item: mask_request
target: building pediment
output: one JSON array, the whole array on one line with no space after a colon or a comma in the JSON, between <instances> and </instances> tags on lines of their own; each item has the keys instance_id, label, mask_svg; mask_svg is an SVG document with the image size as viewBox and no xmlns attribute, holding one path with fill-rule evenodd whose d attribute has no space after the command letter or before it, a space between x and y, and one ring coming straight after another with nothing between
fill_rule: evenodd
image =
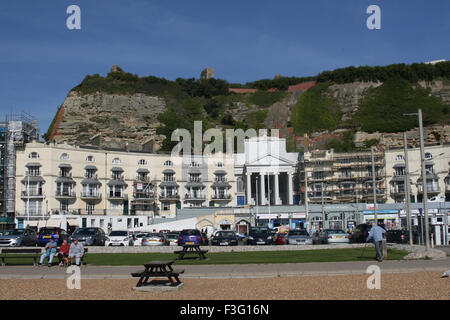
<instances>
[{"instance_id":1,"label":"building pediment","mask_svg":"<svg viewBox=\"0 0 450 320\"><path fill-rule=\"evenodd\" d=\"M280 156L270 155L272 154L266 154L255 160L251 161L249 161L246 165L247 167L252 166L293 166L296 164L295 163L287 159Z\"/></svg>"}]
</instances>

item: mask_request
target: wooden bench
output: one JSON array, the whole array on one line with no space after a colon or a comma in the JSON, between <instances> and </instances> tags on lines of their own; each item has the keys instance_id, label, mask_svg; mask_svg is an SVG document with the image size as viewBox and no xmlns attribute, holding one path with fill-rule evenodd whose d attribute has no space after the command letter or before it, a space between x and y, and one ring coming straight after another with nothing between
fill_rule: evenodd
<instances>
[{"instance_id":1,"label":"wooden bench","mask_svg":"<svg viewBox=\"0 0 450 320\"><path fill-rule=\"evenodd\" d=\"M199 259L203 260L207 259L206 258L205 254L209 251L200 249L200 246L196 245L185 245L187 246L183 246L183 250L178 250L174 251L174 254L178 254L178 260L183 260L185 255L188 254L195 254L199 256Z\"/></svg>"},{"instance_id":2,"label":"wooden bench","mask_svg":"<svg viewBox=\"0 0 450 320\"><path fill-rule=\"evenodd\" d=\"M37 260L42 253L42 249L40 248L2 248L1 251L2 266L5 266L5 259L8 258L33 258L33 265L36 266L37 264ZM32 254L32 256L26 255L27 256L20 255L22 254Z\"/></svg>"},{"instance_id":3,"label":"wooden bench","mask_svg":"<svg viewBox=\"0 0 450 320\"><path fill-rule=\"evenodd\" d=\"M131 277L138 277L139 279L138 283L137 283L136 287L140 287L142 286L149 285L152 284L148 282L149 278L167 277L169 279L171 286L176 286L182 283L178 278L180 274L184 273L184 270L175 270L170 266L176 261L174 260L172 261L151 261L145 264L145 269L131 273Z\"/></svg>"}]
</instances>

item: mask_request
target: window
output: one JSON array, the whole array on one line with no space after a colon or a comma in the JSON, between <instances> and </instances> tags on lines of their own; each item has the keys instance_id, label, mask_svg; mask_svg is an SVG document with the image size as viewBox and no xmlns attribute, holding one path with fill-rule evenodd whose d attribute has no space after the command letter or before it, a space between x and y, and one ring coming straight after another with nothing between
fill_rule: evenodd
<instances>
[{"instance_id":1,"label":"window","mask_svg":"<svg viewBox=\"0 0 450 320\"><path fill-rule=\"evenodd\" d=\"M169 160L168 160L164 162L164 166L173 166L173 162Z\"/></svg>"},{"instance_id":2,"label":"window","mask_svg":"<svg viewBox=\"0 0 450 320\"><path fill-rule=\"evenodd\" d=\"M404 156L400 154L395 157L395 161L404 161Z\"/></svg>"},{"instance_id":3,"label":"window","mask_svg":"<svg viewBox=\"0 0 450 320\"><path fill-rule=\"evenodd\" d=\"M94 162L95 160L93 156L92 155L88 155L90 156L87 156L86 161L89 162Z\"/></svg>"},{"instance_id":4,"label":"window","mask_svg":"<svg viewBox=\"0 0 450 320\"><path fill-rule=\"evenodd\" d=\"M218 162L216 165L216 166L221 168L225 166L224 165L223 162Z\"/></svg>"},{"instance_id":5,"label":"window","mask_svg":"<svg viewBox=\"0 0 450 320\"><path fill-rule=\"evenodd\" d=\"M60 160L69 160L69 155L67 153L63 153L60 157Z\"/></svg>"},{"instance_id":6,"label":"window","mask_svg":"<svg viewBox=\"0 0 450 320\"><path fill-rule=\"evenodd\" d=\"M33 152L29 154L29 158L31 159L35 159L39 158L39 154L37 152Z\"/></svg>"},{"instance_id":7,"label":"window","mask_svg":"<svg viewBox=\"0 0 450 320\"><path fill-rule=\"evenodd\" d=\"M193 167L199 167L200 165L199 166L198 162L192 161L190 166Z\"/></svg>"},{"instance_id":8,"label":"window","mask_svg":"<svg viewBox=\"0 0 450 320\"><path fill-rule=\"evenodd\" d=\"M140 161L139 159L138 165L147 165L147 161L145 159L141 159Z\"/></svg>"},{"instance_id":9,"label":"window","mask_svg":"<svg viewBox=\"0 0 450 320\"><path fill-rule=\"evenodd\" d=\"M429 159L428 160L433 158L431 153L427 152L426 154L425 152L425 159Z\"/></svg>"},{"instance_id":10,"label":"window","mask_svg":"<svg viewBox=\"0 0 450 320\"><path fill-rule=\"evenodd\" d=\"M170 203L166 202L163 202L162 205L162 210L165 211L169 211L170 209Z\"/></svg>"},{"instance_id":11,"label":"window","mask_svg":"<svg viewBox=\"0 0 450 320\"><path fill-rule=\"evenodd\" d=\"M113 164L121 164L121 160L118 158L114 158L112 161Z\"/></svg>"}]
</instances>

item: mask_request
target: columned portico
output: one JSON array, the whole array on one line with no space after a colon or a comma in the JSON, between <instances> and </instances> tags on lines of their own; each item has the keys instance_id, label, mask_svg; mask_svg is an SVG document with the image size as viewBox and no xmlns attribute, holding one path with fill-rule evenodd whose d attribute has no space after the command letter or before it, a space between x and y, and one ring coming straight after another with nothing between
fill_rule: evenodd
<instances>
[{"instance_id":1,"label":"columned portico","mask_svg":"<svg viewBox=\"0 0 450 320\"><path fill-rule=\"evenodd\" d=\"M275 183L274 187L275 205L281 205L281 199L279 197L279 174L278 172L274 174Z\"/></svg>"},{"instance_id":2,"label":"columned portico","mask_svg":"<svg viewBox=\"0 0 450 320\"><path fill-rule=\"evenodd\" d=\"M246 196L246 204L262 206L289 205L293 205L293 179L298 159L298 153L286 153L285 139L274 137L261 136L259 137L251 138L245 141L245 153L240 153L235 155L235 175L241 178L245 183L245 190L240 191Z\"/></svg>"},{"instance_id":3,"label":"columned portico","mask_svg":"<svg viewBox=\"0 0 450 320\"><path fill-rule=\"evenodd\" d=\"M262 205L266 205L265 188L265 177L264 173L260 173L259 182L260 180L260 193L261 197L259 198L261 199L260 204Z\"/></svg>"}]
</instances>

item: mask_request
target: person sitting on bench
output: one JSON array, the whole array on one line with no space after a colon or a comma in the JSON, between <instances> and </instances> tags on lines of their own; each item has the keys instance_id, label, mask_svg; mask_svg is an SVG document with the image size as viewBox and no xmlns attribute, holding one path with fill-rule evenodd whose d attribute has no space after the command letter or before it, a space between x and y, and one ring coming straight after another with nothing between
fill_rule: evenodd
<instances>
[{"instance_id":1,"label":"person sitting on bench","mask_svg":"<svg viewBox=\"0 0 450 320\"><path fill-rule=\"evenodd\" d=\"M84 248L82 244L77 241L79 240L75 239L74 239L70 247L69 254L69 258L71 259L75 258L76 260L76 265L79 266L80 266L80 261L84 254Z\"/></svg>"},{"instance_id":2,"label":"person sitting on bench","mask_svg":"<svg viewBox=\"0 0 450 320\"><path fill-rule=\"evenodd\" d=\"M56 253L56 249L57 245L54 241L53 236L47 244L46 243L45 250L46 250L44 254L42 254L40 259L39 266L41 266L44 260L44 259L48 257L48 267L51 267L53 258Z\"/></svg>"},{"instance_id":3,"label":"person sitting on bench","mask_svg":"<svg viewBox=\"0 0 450 320\"><path fill-rule=\"evenodd\" d=\"M64 262L65 258L68 258L70 249L70 245L68 243L67 239L65 239L64 238L63 243L58 250L58 252L57 256L60 262L59 266L63 266L65 261Z\"/></svg>"}]
</instances>

